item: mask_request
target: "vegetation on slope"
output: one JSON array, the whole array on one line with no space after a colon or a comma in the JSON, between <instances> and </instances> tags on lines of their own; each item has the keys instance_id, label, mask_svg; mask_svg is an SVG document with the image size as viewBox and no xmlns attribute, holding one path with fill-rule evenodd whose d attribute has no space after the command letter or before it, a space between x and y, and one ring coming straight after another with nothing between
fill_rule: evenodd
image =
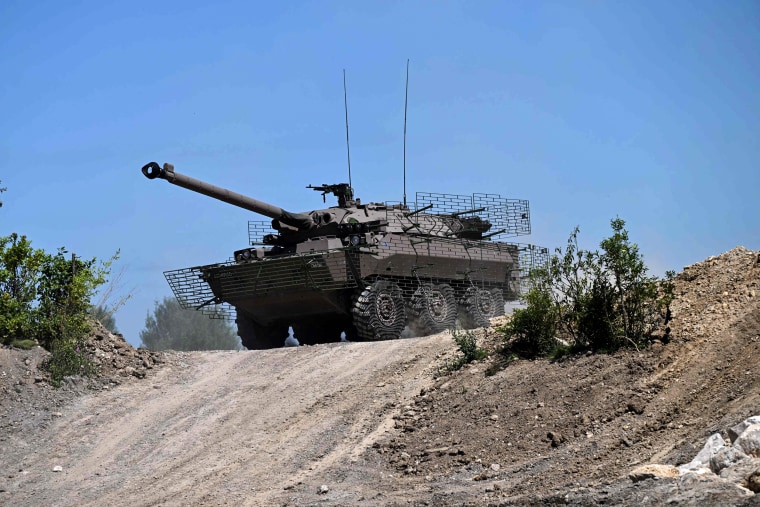
<instances>
[{"instance_id":1,"label":"vegetation on slope","mask_svg":"<svg viewBox=\"0 0 760 507\"><path fill-rule=\"evenodd\" d=\"M118 258L118 252L108 262L98 262L96 258L82 259L61 248L54 254L35 248L27 237L15 232L7 236L0 237L0 344L28 348L38 343L51 353L46 365L54 384L58 385L65 376L75 374L89 375L93 370L91 362L84 353L84 340L90 330L91 299L99 286L106 283L112 262Z\"/></svg>"},{"instance_id":2,"label":"vegetation on slope","mask_svg":"<svg viewBox=\"0 0 760 507\"><path fill-rule=\"evenodd\" d=\"M591 251L580 249L577 240L579 229L575 228L568 240L565 250L559 248L546 266L535 270L530 274L532 285L525 297L526 308L516 310L510 322L501 329L510 341L508 352L531 357L565 353L569 350L587 350L610 352L625 347L637 348L647 343L658 330L665 329L660 335L666 342L669 336L670 304L673 298L673 272L668 272L664 281L650 275L636 244L631 242L623 219L617 218L611 220L612 235L600 242L600 250ZM565 343L556 339L559 334Z\"/></svg>"}]
</instances>

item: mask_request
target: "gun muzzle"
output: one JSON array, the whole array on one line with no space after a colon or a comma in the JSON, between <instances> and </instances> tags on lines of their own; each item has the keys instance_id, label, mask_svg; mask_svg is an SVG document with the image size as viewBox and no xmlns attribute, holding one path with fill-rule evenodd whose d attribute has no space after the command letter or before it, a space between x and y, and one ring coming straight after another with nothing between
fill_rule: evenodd
<instances>
[{"instance_id":1,"label":"gun muzzle","mask_svg":"<svg viewBox=\"0 0 760 507\"><path fill-rule=\"evenodd\" d=\"M173 164L164 163L164 168L162 168L155 162L150 162L142 167L142 173L149 179L162 178L166 179L166 172L173 172Z\"/></svg>"}]
</instances>

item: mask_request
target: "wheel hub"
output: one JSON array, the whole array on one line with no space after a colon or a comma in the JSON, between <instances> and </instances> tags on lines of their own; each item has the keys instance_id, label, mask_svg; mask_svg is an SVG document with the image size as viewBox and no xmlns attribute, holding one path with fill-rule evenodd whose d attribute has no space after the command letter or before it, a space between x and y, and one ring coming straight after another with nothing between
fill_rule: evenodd
<instances>
[{"instance_id":1,"label":"wheel hub","mask_svg":"<svg viewBox=\"0 0 760 507\"><path fill-rule=\"evenodd\" d=\"M396 305L391 294L384 292L377 294L376 303L377 315L383 324L388 325L392 325L396 319Z\"/></svg>"},{"instance_id":2,"label":"wheel hub","mask_svg":"<svg viewBox=\"0 0 760 507\"><path fill-rule=\"evenodd\" d=\"M444 295L439 291L431 291L428 295L428 310L432 319L437 322L445 322L448 312L448 307Z\"/></svg>"},{"instance_id":3,"label":"wheel hub","mask_svg":"<svg viewBox=\"0 0 760 507\"><path fill-rule=\"evenodd\" d=\"M479 290L477 300L477 306L479 310L483 315L488 316L493 315L494 311L494 302L491 294L487 291L483 290Z\"/></svg>"}]
</instances>

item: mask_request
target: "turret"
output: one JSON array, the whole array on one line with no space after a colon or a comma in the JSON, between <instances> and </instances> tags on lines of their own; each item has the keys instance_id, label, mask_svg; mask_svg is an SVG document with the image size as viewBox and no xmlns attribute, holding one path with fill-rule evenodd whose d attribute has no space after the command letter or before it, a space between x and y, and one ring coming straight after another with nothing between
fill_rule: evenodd
<instances>
[{"instance_id":1,"label":"turret","mask_svg":"<svg viewBox=\"0 0 760 507\"><path fill-rule=\"evenodd\" d=\"M312 228L316 225L310 214L304 213L292 213L278 207L202 181L176 172L175 173L173 164L165 163L162 169L156 162L151 162L142 167L142 173L149 179L161 178L173 184L202 194L250 211L272 218L274 228L280 230L279 223L301 230L307 230Z\"/></svg>"}]
</instances>

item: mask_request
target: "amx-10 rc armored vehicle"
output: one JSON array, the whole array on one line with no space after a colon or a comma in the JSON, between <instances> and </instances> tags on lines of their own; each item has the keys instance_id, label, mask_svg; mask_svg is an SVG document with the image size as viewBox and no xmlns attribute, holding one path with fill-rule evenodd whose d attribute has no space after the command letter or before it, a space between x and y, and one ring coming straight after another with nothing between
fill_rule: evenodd
<instances>
[{"instance_id":1,"label":"amx-10 rc armored vehicle","mask_svg":"<svg viewBox=\"0 0 760 507\"><path fill-rule=\"evenodd\" d=\"M361 203L347 183L306 187L337 197L337 206L297 214L175 172L171 164L148 163L141 170L148 179L162 178L171 183L271 218L271 222L249 222L249 246L236 252L230 261L164 272L181 306L201 310L214 317L235 317L242 344L249 349L264 349L282 346L291 329L301 345L338 341L344 336L349 341L398 339L407 326L416 335L432 334L458 325L467 328L489 325L489 318L504 314L505 302L518 298L525 269L545 261L548 250L530 245L493 241L500 237L530 234L529 206L526 200L507 199L493 194L456 195L417 192L413 205L384 203Z\"/></svg>"}]
</instances>

